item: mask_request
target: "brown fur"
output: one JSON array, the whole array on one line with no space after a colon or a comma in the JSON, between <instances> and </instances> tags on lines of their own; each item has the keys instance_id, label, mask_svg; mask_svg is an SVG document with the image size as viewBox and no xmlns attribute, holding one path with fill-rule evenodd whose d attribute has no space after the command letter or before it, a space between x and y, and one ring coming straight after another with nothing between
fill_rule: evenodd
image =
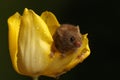
<instances>
[{"instance_id":1,"label":"brown fur","mask_svg":"<svg viewBox=\"0 0 120 80\"><path fill-rule=\"evenodd\" d=\"M81 40L83 39L81 39L82 37L79 30L79 26L76 26L68 24L64 24L60 26L56 31L53 37L55 46L58 51L62 53L69 52L67 51L75 50L79 47L81 46L82 42Z\"/></svg>"}]
</instances>

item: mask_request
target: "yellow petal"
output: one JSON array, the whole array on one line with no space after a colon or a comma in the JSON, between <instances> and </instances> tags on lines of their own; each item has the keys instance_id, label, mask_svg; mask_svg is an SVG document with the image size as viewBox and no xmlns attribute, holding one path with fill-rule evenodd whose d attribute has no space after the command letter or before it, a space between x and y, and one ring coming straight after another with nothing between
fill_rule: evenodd
<instances>
[{"instance_id":1,"label":"yellow petal","mask_svg":"<svg viewBox=\"0 0 120 80\"><path fill-rule=\"evenodd\" d=\"M8 23L9 33L8 31L9 39L9 48L10 54L12 61L13 66L16 71L19 72L17 65L17 59L18 45L18 40L19 30L20 26L21 18L20 14L18 12L16 13L8 19Z\"/></svg>"},{"instance_id":2,"label":"yellow petal","mask_svg":"<svg viewBox=\"0 0 120 80\"><path fill-rule=\"evenodd\" d=\"M89 34L84 34L86 35L81 35L83 36L83 40L82 43L83 43L81 47L82 48L79 48L77 52L77 56L70 62L71 63L67 65L66 70L69 70L75 66L79 63L80 63L90 55L90 50L88 42L88 40L87 35Z\"/></svg>"},{"instance_id":3,"label":"yellow petal","mask_svg":"<svg viewBox=\"0 0 120 80\"><path fill-rule=\"evenodd\" d=\"M69 55L64 56L66 57L61 57L61 55L58 55L61 53L57 52L56 52L52 62L51 63L46 71L46 73L44 75L52 77L56 77L66 72L71 69L79 63L83 61L90 53L90 50L88 45L88 41L87 34L86 34L82 36L84 37L83 38L82 43L83 43L81 47L80 48L79 47L77 51L68 53Z\"/></svg>"},{"instance_id":4,"label":"yellow petal","mask_svg":"<svg viewBox=\"0 0 120 80\"><path fill-rule=\"evenodd\" d=\"M55 16L52 12L46 11L42 13L41 16L41 17L47 25L51 34L52 36L56 30L60 25Z\"/></svg>"},{"instance_id":5,"label":"yellow petal","mask_svg":"<svg viewBox=\"0 0 120 80\"><path fill-rule=\"evenodd\" d=\"M51 61L50 59L51 47L53 40L51 35L46 24L45 23L38 15L31 10L25 9L22 17L21 22L19 35L18 48L19 46L18 55L18 67L20 71L21 72L28 75L35 76L41 75L46 68L50 62Z\"/></svg>"}]
</instances>

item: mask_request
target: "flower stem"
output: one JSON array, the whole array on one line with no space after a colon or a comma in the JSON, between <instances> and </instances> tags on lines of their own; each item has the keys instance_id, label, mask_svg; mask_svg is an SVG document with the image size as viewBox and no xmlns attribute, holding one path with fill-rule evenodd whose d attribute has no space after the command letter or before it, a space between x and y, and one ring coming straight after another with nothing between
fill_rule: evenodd
<instances>
[{"instance_id":1,"label":"flower stem","mask_svg":"<svg viewBox=\"0 0 120 80\"><path fill-rule=\"evenodd\" d=\"M33 80L38 80L38 76L34 77L33 76Z\"/></svg>"}]
</instances>

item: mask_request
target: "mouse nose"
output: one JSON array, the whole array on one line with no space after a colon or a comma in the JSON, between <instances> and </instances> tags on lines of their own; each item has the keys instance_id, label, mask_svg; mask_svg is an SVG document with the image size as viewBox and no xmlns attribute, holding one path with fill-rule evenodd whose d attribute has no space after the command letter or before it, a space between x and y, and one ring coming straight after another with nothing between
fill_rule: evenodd
<instances>
[{"instance_id":1,"label":"mouse nose","mask_svg":"<svg viewBox=\"0 0 120 80\"><path fill-rule=\"evenodd\" d=\"M81 46L81 42L75 42L74 44L77 48Z\"/></svg>"}]
</instances>

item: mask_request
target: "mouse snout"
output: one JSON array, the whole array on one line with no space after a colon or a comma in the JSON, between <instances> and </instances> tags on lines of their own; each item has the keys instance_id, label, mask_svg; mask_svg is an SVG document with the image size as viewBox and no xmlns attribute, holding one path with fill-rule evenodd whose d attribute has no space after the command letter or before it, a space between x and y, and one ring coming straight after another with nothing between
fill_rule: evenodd
<instances>
[{"instance_id":1,"label":"mouse snout","mask_svg":"<svg viewBox=\"0 0 120 80\"><path fill-rule=\"evenodd\" d=\"M81 42L75 42L74 44L77 48L81 46Z\"/></svg>"}]
</instances>

